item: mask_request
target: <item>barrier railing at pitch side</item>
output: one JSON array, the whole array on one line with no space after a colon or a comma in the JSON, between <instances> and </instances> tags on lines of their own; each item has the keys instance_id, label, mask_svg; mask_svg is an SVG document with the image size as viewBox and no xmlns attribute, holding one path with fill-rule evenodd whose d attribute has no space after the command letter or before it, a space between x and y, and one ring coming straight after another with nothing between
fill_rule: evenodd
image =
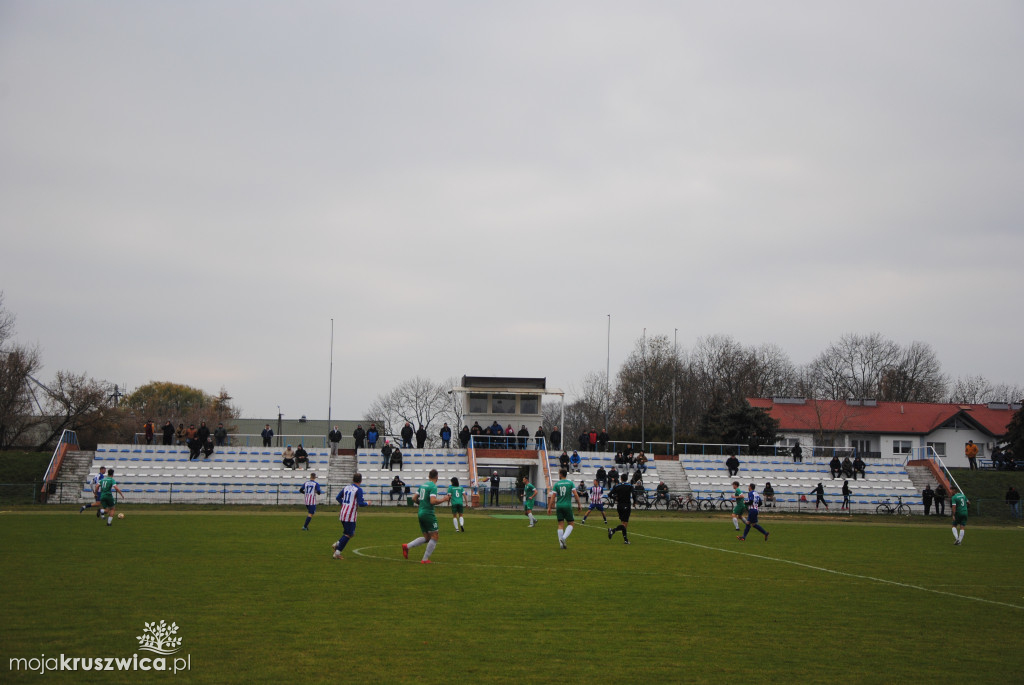
<instances>
[{"instance_id":1,"label":"barrier railing at pitch side","mask_svg":"<svg viewBox=\"0 0 1024 685\"><path fill-rule=\"evenodd\" d=\"M44 481L40 493L40 499L45 502L51 484L58 474L62 465L65 454L73 448L78 448L79 444L76 432L74 431L65 429L62 433L56 447L53 455L44 476Z\"/></svg>"}]
</instances>

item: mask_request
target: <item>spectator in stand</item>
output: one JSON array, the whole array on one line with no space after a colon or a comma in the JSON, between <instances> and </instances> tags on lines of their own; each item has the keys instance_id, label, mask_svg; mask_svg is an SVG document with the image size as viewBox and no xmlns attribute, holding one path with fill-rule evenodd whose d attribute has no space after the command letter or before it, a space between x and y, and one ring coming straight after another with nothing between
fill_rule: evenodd
<instances>
[{"instance_id":1,"label":"spectator in stand","mask_svg":"<svg viewBox=\"0 0 1024 685\"><path fill-rule=\"evenodd\" d=\"M607 480L608 485L613 488L618 484L619 480L619 473L614 465L606 474Z\"/></svg>"},{"instance_id":2,"label":"spectator in stand","mask_svg":"<svg viewBox=\"0 0 1024 685\"><path fill-rule=\"evenodd\" d=\"M224 423L219 423L213 434L216 446L225 446L227 438L228 433L223 424Z\"/></svg>"},{"instance_id":3,"label":"spectator in stand","mask_svg":"<svg viewBox=\"0 0 1024 685\"><path fill-rule=\"evenodd\" d=\"M493 473L489 480L490 488L490 504L497 506L499 503L499 498L500 478L497 471L493 471Z\"/></svg>"},{"instance_id":4,"label":"spectator in stand","mask_svg":"<svg viewBox=\"0 0 1024 685\"><path fill-rule=\"evenodd\" d=\"M663 502L667 507L669 499L669 490L667 485L661 480L655 490L656 497L653 504L656 506L658 502Z\"/></svg>"},{"instance_id":5,"label":"spectator in stand","mask_svg":"<svg viewBox=\"0 0 1024 685\"><path fill-rule=\"evenodd\" d=\"M546 436L543 426L539 426L537 430L534 435L536 449L539 451L544 448Z\"/></svg>"},{"instance_id":6,"label":"spectator in stand","mask_svg":"<svg viewBox=\"0 0 1024 685\"><path fill-rule=\"evenodd\" d=\"M284 468L295 469L295 456L292 448L289 444L283 454L282 460L282 464Z\"/></svg>"},{"instance_id":7,"label":"spectator in stand","mask_svg":"<svg viewBox=\"0 0 1024 685\"><path fill-rule=\"evenodd\" d=\"M935 514L941 516L945 516L945 503L948 496L948 492L942 483L939 483L934 493L935 503Z\"/></svg>"},{"instance_id":8,"label":"spectator in stand","mask_svg":"<svg viewBox=\"0 0 1024 685\"><path fill-rule=\"evenodd\" d=\"M808 494L816 494L815 508L817 511L819 504L824 504L827 511L829 509L827 501L825 499L824 486L820 481L817 486Z\"/></svg>"},{"instance_id":9,"label":"spectator in stand","mask_svg":"<svg viewBox=\"0 0 1024 685\"><path fill-rule=\"evenodd\" d=\"M626 462L625 458L621 451L616 453L613 459L613 463L616 465L624 465Z\"/></svg>"},{"instance_id":10,"label":"spectator in stand","mask_svg":"<svg viewBox=\"0 0 1024 685\"><path fill-rule=\"evenodd\" d=\"M970 470L975 470L978 468L977 464L978 446L970 439L965 446L965 455L968 460Z\"/></svg>"},{"instance_id":11,"label":"spectator in stand","mask_svg":"<svg viewBox=\"0 0 1024 685\"><path fill-rule=\"evenodd\" d=\"M854 473L853 464L848 455L843 460L841 464L842 472L844 477L848 479L848 478L852 477L856 480Z\"/></svg>"},{"instance_id":12,"label":"spectator in stand","mask_svg":"<svg viewBox=\"0 0 1024 685\"><path fill-rule=\"evenodd\" d=\"M186 438L185 434L186 430L183 423L179 423L179 425L175 432L176 442L175 444L180 445L186 444Z\"/></svg>"},{"instance_id":13,"label":"spectator in stand","mask_svg":"<svg viewBox=\"0 0 1024 685\"><path fill-rule=\"evenodd\" d=\"M737 476L740 464L739 460L735 454L729 451L725 464L728 469L728 476Z\"/></svg>"},{"instance_id":14,"label":"spectator in stand","mask_svg":"<svg viewBox=\"0 0 1024 685\"><path fill-rule=\"evenodd\" d=\"M750 437L748 443L749 454L753 456L759 454L760 448L760 436L754 435Z\"/></svg>"},{"instance_id":15,"label":"spectator in stand","mask_svg":"<svg viewBox=\"0 0 1024 685\"><path fill-rule=\"evenodd\" d=\"M1020 498L1019 492L1011 485L1008 490L1005 496L1006 502L1010 509L1011 517L1014 519L1021 519Z\"/></svg>"},{"instance_id":16,"label":"spectator in stand","mask_svg":"<svg viewBox=\"0 0 1024 685\"><path fill-rule=\"evenodd\" d=\"M499 449L503 447L504 443L504 431L498 422L495 420L490 427L490 446Z\"/></svg>"},{"instance_id":17,"label":"spectator in stand","mask_svg":"<svg viewBox=\"0 0 1024 685\"><path fill-rule=\"evenodd\" d=\"M172 445L175 432L173 424L168 419L162 428L162 443L164 446L168 446Z\"/></svg>"},{"instance_id":18,"label":"spectator in stand","mask_svg":"<svg viewBox=\"0 0 1024 685\"><path fill-rule=\"evenodd\" d=\"M635 463L635 459L634 455L631 451L630 453L624 455L624 462L627 467L626 472L630 471Z\"/></svg>"},{"instance_id":19,"label":"spectator in stand","mask_svg":"<svg viewBox=\"0 0 1024 685\"><path fill-rule=\"evenodd\" d=\"M559 457L560 468L565 469L568 471L570 463L570 459L567 452L563 451Z\"/></svg>"},{"instance_id":20,"label":"spectator in stand","mask_svg":"<svg viewBox=\"0 0 1024 685\"><path fill-rule=\"evenodd\" d=\"M588 434L588 447L589 451L593 452L597 451L598 433L595 428L591 428L590 432Z\"/></svg>"},{"instance_id":21,"label":"spectator in stand","mask_svg":"<svg viewBox=\"0 0 1024 685\"><path fill-rule=\"evenodd\" d=\"M452 433L451 429L446 422L445 422L439 432L439 436L442 443L441 447L447 449L451 447L451 441Z\"/></svg>"},{"instance_id":22,"label":"spectator in stand","mask_svg":"<svg viewBox=\"0 0 1024 685\"><path fill-rule=\"evenodd\" d=\"M599 451L604 453L607 449L607 445L609 441L609 435L607 429L603 429L598 435L597 442Z\"/></svg>"},{"instance_id":23,"label":"spectator in stand","mask_svg":"<svg viewBox=\"0 0 1024 685\"><path fill-rule=\"evenodd\" d=\"M516 433L511 424L508 425L505 431L504 449L515 449L517 445Z\"/></svg>"},{"instance_id":24,"label":"spectator in stand","mask_svg":"<svg viewBox=\"0 0 1024 685\"><path fill-rule=\"evenodd\" d=\"M391 468L391 457L393 452L393 448L388 440L386 438L384 444L380 450L382 459L381 465L381 469L387 468L390 472Z\"/></svg>"},{"instance_id":25,"label":"spectator in stand","mask_svg":"<svg viewBox=\"0 0 1024 685\"><path fill-rule=\"evenodd\" d=\"M330 447L330 456L336 456L339 448L340 442L342 438L342 434L337 425L335 425L331 431L329 431L327 436Z\"/></svg>"},{"instance_id":26,"label":"spectator in stand","mask_svg":"<svg viewBox=\"0 0 1024 685\"><path fill-rule=\"evenodd\" d=\"M416 441L416 445L417 449L421 449L424 447L427 437L427 433L425 427L420 423L415 433Z\"/></svg>"},{"instance_id":27,"label":"spectator in stand","mask_svg":"<svg viewBox=\"0 0 1024 685\"><path fill-rule=\"evenodd\" d=\"M401 472L403 469L403 455L401 451L397 446L392 452L389 466L389 470L393 470L390 468L397 463Z\"/></svg>"},{"instance_id":28,"label":"spectator in stand","mask_svg":"<svg viewBox=\"0 0 1024 685\"><path fill-rule=\"evenodd\" d=\"M844 480L842 489L843 501L841 506L841 510L844 509L848 511L850 510L850 503L851 491L848 482L848 480Z\"/></svg>"},{"instance_id":29,"label":"spectator in stand","mask_svg":"<svg viewBox=\"0 0 1024 685\"><path fill-rule=\"evenodd\" d=\"M366 436L367 446L371 449L375 449L379 438L379 432L374 422L370 426L366 432Z\"/></svg>"},{"instance_id":30,"label":"spectator in stand","mask_svg":"<svg viewBox=\"0 0 1024 685\"><path fill-rule=\"evenodd\" d=\"M603 466L599 466L599 467L596 473L596 479L599 485L604 488L607 481L607 473Z\"/></svg>"},{"instance_id":31,"label":"spectator in stand","mask_svg":"<svg viewBox=\"0 0 1024 685\"><path fill-rule=\"evenodd\" d=\"M577 451L574 451L570 458L570 463L572 467L573 473L581 473L580 464L581 466L581 458Z\"/></svg>"},{"instance_id":32,"label":"spectator in stand","mask_svg":"<svg viewBox=\"0 0 1024 685\"><path fill-rule=\"evenodd\" d=\"M210 430L207 426L205 421L202 421L199 428L197 430L196 436L199 440L201 445L205 444L206 440L211 434Z\"/></svg>"},{"instance_id":33,"label":"spectator in stand","mask_svg":"<svg viewBox=\"0 0 1024 685\"><path fill-rule=\"evenodd\" d=\"M829 464L832 479L834 479L842 473L842 464L838 457L834 455L832 459Z\"/></svg>"},{"instance_id":34,"label":"spectator in stand","mask_svg":"<svg viewBox=\"0 0 1024 685\"><path fill-rule=\"evenodd\" d=\"M521 429L517 432L518 442L518 449L522 450L526 450L529 437L529 432L525 425L521 425Z\"/></svg>"},{"instance_id":35,"label":"spectator in stand","mask_svg":"<svg viewBox=\"0 0 1024 685\"><path fill-rule=\"evenodd\" d=\"M798 441L791 449L792 458L794 463L802 463L802 449L801 445ZM765 498L767 501L767 496Z\"/></svg>"},{"instance_id":36,"label":"spectator in stand","mask_svg":"<svg viewBox=\"0 0 1024 685\"><path fill-rule=\"evenodd\" d=\"M774 488L772 487L770 482L766 482L763 491L763 495L768 507L775 507L775 495Z\"/></svg>"},{"instance_id":37,"label":"spectator in stand","mask_svg":"<svg viewBox=\"0 0 1024 685\"><path fill-rule=\"evenodd\" d=\"M648 460L642 451L638 453L635 461L638 470L642 473L646 473Z\"/></svg>"},{"instance_id":38,"label":"spectator in stand","mask_svg":"<svg viewBox=\"0 0 1024 685\"><path fill-rule=\"evenodd\" d=\"M589 439L589 433L585 431L578 436L578 451L585 451L588 449Z\"/></svg>"},{"instance_id":39,"label":"spectator in stand","mask_svg":"<svg viewBox=\"0 0 1024 685\"><path fill-rule=\"evenodd\" d=\"M197 431L193 423L189 427L185 432L185 438L186 444L189 448L190 452L190 460L194 459L198 457L202 446L197 437Z\"/></svg>"},{"instance_id":40,"label":"spectator in stand","mask_svg":"<svg viewBox=\"0 0 1024 685\"><path fill-rule=\"evenodd\" d=\"M634 453L634 447L630 442L623 451L623 455L625 459L629 460L629 459Z\"/></svg>"},{"instance_id":41,"label":"spectator in stand","mask_svg":"<svg viewBox=\"0 0 1024 685\"><path fill-rule=\"evenodd\" d=\"M153 443L155 432L155 426L152 418L144 424L144 433L145 441L147 445L151 445Z\"/></svg>"},{"instance_id":42,"label":"spectator in stand","mask_svg":"<svg viewBox=\"0 0 1024 685\"><path fill-rule=\"evenodd\" d=\"M301 442L295 453L295 462L296 468L308 468L309 462L308 454Z\"/></svg>"},{"instance_id":43,"label":"spectator in stand","mask_svg":"<svg viewBox=\"0 0 1024 685\"><path fill-rule=\"evenodd\" d=\"M405 489L405 483L401 480L400 476L396 475L391 482L391 489L389 493L389 501L393 501L396 496L398 497L401 504Z\"/></svg>"},{"instance_id":44,"label":"spectator in stand","mask_svg":"<svg viewBox=\"0 0 1024 685\"><path fill-rule=\"evenodd\" d=\"M576 488L576 491L579 496L584 499L589 503L589 497L588 490L586 486L585 481L581 479L579 483Z\"/></svg>"},{"instance_id":45,"label":"spectator in stand","mask_svg":"<svg viewBox=\"0 0 1024 685\"><path fill-rule=\"evenodd\" d=\"M400 432L401 442L400 447L410 449L413 447L412 442L414 431L410 423L406 421Z\"/></svg>"},{"instance_id":46,"label":"spectator in stand","mask_svg":"<svg viewBox=\"0 0 1024 685\"><path fill-rule=\"evenodd\" d=\"M213 438L208 436L205 442L202 446L202 450L204 457L208 459L213 453L215 449Z\"/></svg>"},{"instance_id":47,"label":"spectator in stand","mask_svg":"<svg viewBox=\"0 0 1024 685\"><path fill-rule=\"evenodd\" d=\"M464 425L459 433L459 441L462 448L467 448L471 437L471 433L469 427Z\"/></svg>"},{"instance_id":48,"label":"spectator in stand","mask_svg":"<svg viewBox=\"0 0 1024 685\"><path fill-rule=\"evenodd\" d=\"M550 437L550 444L549 449L557 450L561 449L561 433L557 425L552 431Z\"/></svg>"},{"instance_id":49,"label":"spectator in stand","mask_svg":"<svg viewBox=\"0 0 1024 685\"><path fill-rule=\"evenodd\" d=\"M857 480L857 474L859 473L861 477L866 479L866 464L861 458L859 454L856 454L853 461L853 465L854 479Z\"/></svg>"},{"instance_id":50,"label":"spectator in stand","mask_svg":"<svg viewBox=\"0 0 1024 685\"><path fill-rule=\"evenodd\" d=\"M367 436L366 432L360 424L358 424L352 435L355 445L355 450L363 449L365 445L365 441Z\"/></svg>"},{"instance_id":51,"label":"spectator in stand","mask_svg":"<svg viewBox=\"0 0 1024 685\"><path fill-rule=\"evenodd\" d=\"M925 516L929 515L934 497L935 494L930 485L927 483L925 488L922 492L922 500Z\"/></svg>"}]
</instances>

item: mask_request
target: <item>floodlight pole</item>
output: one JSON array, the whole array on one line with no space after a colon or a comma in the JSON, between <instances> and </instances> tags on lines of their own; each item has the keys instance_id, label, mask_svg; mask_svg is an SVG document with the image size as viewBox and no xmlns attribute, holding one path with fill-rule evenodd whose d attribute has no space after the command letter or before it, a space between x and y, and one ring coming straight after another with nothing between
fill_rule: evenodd
<instances>
[{"instance_id":1,"label":"floodlight pole","mask_svg":"<svg viewBox=\"0 0 1024 685\"><path fill-rule=\"evenodd\" d=\"M333 395L333 364L334 332L334 319L331 317L330 354L329 389L328 423L328 430L332 430L330 426L331 422Z\"/></svg>"},{"instance_id":2,"label":"floodlight pole","mask_svg":"<svg viewBox=\"0 0 1024 685\"><path fill-rule=\"evenodd\" d=\"M646 382L646 328L644 328L642 339L642 372L641 395L642 403L641 426L641 451L643 451L645 446L645 404Z\"/></svg>"},{"instance_id":3,"label":"floodlight pole","mask_svg":"<svg viewBox=\"0 0 1024 685\"><path fill-rule=\"evenodd\" d=\"M607 431L609 422L610 402L610 331L611 315L608 313L607 347L606 370L606 391L604 419L604 430Z\"/></svg>"},{"instance_id":4,"label":"floodlight pole","mask_svg":"<svg viewBox=\"0 0 1024 685\"><path fill-rule=\"evenodd\" d=\"M678 359L677 344L678 328L674 328L674 335L673 362L672 392L672 454L676 454L676 418L677 414L676 395L676 385L678 369Z\"/></svg>"}]
</instances>

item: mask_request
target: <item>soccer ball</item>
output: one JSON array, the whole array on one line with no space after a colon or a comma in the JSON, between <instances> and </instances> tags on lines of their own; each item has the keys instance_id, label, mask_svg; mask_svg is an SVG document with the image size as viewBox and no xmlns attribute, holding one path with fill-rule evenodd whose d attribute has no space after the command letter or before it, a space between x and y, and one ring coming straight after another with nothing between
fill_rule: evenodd
<instances>
[{"instance_id":1,"label":"soccer ball","mask_svg":"<svg viewBox=\"0 0 1024 685\"><path fill-rule=\"evenodd\" d=\"M118 513L117 516L118 519L124 519L125 515L122 513Z\"/></svg>"}]
</instances>

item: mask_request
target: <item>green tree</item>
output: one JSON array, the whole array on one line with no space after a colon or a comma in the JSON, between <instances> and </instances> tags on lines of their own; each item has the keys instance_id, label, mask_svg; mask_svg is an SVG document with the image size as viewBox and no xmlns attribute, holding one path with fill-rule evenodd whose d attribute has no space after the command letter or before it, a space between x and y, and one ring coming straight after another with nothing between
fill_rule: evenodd
<instances>
[{"instance_id":1,"label":"green tree","mask_svg":"<svg viewBox=\"0 0 1024 685\"><path fill-rule=\"evenodd\" d=\"M772 418L765 410L752 407L744 402L733 404L716 404L709 408L702 418L700 429L702 439L711 443L734 444L749 444L755 440L758 445L772 445L777 441L778 421Z\"/></svg>"},{"instance_id":2,"label":"green tree","mask_svg":"<svg viewBox=\"0 0 1024 685\"><path fill-rule=\"evenodd\" d=\"M1008 442L1014 458L1019 460L1024 458L1024 407L1017 410L1008 425L1006 434L1003 439Z\"/></svg>"},{"instance_id":3,"label":"green tree","mask_svg":"<svg viewBox=\"0 0 1024 685\"><path fill-rule=\"evenodd\" d=\"M230 432L234 428L226 424L239 416L239 411L232 403L232 398L223 387L216 396L197 388L182 384L153 381L136 389L122 400L123 427L130 432L138 432L146 421L153 420L157 428L167 419L174 423L197 424L205 420L209 426L223 421Z\"/></svg>"}]
</instances>

